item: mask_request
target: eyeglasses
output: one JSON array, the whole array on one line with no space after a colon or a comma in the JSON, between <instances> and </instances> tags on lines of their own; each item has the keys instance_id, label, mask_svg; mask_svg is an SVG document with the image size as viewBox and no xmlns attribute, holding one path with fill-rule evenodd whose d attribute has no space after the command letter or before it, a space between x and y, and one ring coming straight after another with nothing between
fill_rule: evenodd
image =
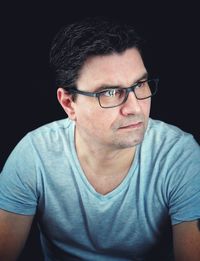
<instances>
[{"instance_id":1,"label":"eyeglasses","mask_svg":"<svg viewBox=\"0 0 200 261\"><path fill-rule=\"evenodd\" d=\"M159 79L151 79L149 80L139 81L132 86L127 88L115 87L106 88L106 89L96 92L91 92L83 91L73 88L66 88L65 90L70 93L75 94L79 94L91 97L95 97L98 99L99 105L103 108L113 108L121 105L127 101L129 93L133 91L135 95L135 97L139 100L143 100L151 97L155 95L157 91Z\"/></svg>"}]
</instances>

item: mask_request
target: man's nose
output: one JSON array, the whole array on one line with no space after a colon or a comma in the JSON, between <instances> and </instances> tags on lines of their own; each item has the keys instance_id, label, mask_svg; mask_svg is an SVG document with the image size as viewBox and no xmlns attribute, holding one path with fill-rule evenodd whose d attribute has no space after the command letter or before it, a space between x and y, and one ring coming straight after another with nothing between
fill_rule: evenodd
<instances>
[{"instance_id":1,"label":"man's nose","mask_svg":"<svg viewBox=\"0 0 200 261\"><path fill-rule=\"evenodd\" d=\"M132 90L130 93L129 91L128 97L125 103L123 105L122 103L121 111L124 116L126 116L132 114L132 115L137 114L141 112L141 108L139 102L139 101L136 97L134 92Z\"/></svg>"}]
</instances>

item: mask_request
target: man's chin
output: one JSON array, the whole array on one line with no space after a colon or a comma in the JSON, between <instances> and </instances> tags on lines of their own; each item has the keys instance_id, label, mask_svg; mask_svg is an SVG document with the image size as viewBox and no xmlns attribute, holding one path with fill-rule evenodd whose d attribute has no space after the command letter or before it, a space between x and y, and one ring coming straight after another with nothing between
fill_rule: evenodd
<instances>
[{"instance_id":1,"label":"man's chin","mask_svg":"<svg viewBox=\"0 0 200 261\"><path fill-rule=\"evenodd\" d=\"M144 136L144 135L139 136L141 137L137 137L131 140L130 139L124 140L118 141L117 146L118 144L118 147L122 149L134 147L142 143Z\"/></svg>"}]
</instances>

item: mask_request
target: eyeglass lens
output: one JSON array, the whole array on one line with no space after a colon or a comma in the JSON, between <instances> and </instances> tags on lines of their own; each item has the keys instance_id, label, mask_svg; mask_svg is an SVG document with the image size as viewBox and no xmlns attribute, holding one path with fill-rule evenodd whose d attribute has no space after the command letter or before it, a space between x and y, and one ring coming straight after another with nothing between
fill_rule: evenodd
<instances>
[{"instance_id":1,"label":"eyeglass lens","mask_svg":"<svg viewBox=\"0 0 200 261\"><path fill-rule=\"evenodd\" d=\"M146 81L138 83L136 87L128 88L122 88L110 89L106 90L99 95L99 101L101 106L104 107L112 107L117 106L121 104L126 101L128 93L133 90L137 99L145 99L150 97L155 94L157 87L157 81L155 80L148 80L150 81Z\"/></svg>"}]
</instances>

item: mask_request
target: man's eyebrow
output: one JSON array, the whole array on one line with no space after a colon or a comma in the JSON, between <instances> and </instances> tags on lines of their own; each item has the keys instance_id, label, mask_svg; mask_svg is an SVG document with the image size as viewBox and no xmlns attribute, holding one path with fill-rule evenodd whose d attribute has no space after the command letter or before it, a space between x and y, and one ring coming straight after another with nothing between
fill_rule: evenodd
<instances>
[{"instance_id":1,"label":"man's eyebrow","mask_svg":"<svg viewBox=\"0 0 200 261\"><path fill-rule=\"evenodd\" d=\"M95 88L95 92L104 91L102 90L111 89L119 88L122 86L116 85L103 84Z\"/></svg>"},{"instance_id":2,"label":"man's eyebrow","mask_svg":"<svg viewBox=\"0 0 200 261\"><path fill-rule=\"evenodd\" d=\"M142 76L137 79L133 84L134 84L143 80L147 80L148 78L148 72L145 72Z\"/></svg>"},{"instance_id":3,"label":"man's eyebrow","mask_svg":"<svg viewBox=\"0 0 200 261\"><path fill-rule=\"evenodd\" d=\"M115 88L122 88L122 86L117 85L103 84L99 86L98 86L95 88L95 92L103 91L103 90ZM138 82L143 80L147 80L148 78L148 74L146 71L145 73L130 85L131 86L132 86ZM127 85L126 87L128 87Z\"/></svg>"}]
</instances>

